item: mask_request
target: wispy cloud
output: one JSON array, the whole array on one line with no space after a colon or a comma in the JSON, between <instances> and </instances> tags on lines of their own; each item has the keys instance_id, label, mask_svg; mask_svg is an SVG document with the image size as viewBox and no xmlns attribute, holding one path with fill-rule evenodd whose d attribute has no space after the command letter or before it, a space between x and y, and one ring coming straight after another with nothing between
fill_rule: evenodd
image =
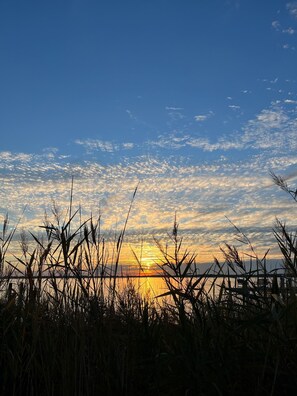
<instances>
[{"instance_id":1,"label":"wispy cloud","mask_svg":"<svg viewBox=\"0 0 297 396\"><path fill-rule=\"evenodd\" d=\"M212 111L207 112L209 113L194 116L195 121L199 122L203 122L210 118L214 115L214 112Z\"/></svg>"},{"instance_id":2,"label":"wispy cloud","mask_svg":"<svg viewBox=\"0 0 297 396\"><path fill-rule=\"evenodd\" d=\"M187 141L187 145L194 148L198 148L209 152L220 150L225 151L233 149L238 149L242 148L242 146L240 142L233 141L229 141L222 139L218 139L220 140L215 143L211 143L208 139L202 138L192 138Z\"/></svg>"},{"instance_id":3,"label":"wispy cloud","mask_svg":"<svg viewBox=\"0 0 297 396\"><path fill-rule=\"evenodd\" d=\"M34 157L34 155L32 154L18 153L13 153L9 151L2 151L4 152L0 152L0 160L4 162L9 162L9 163L18 161L23 162L31 162Z\"/></svg>"},{"instance_id":4,"label":"wispy cloud","mask_svg":"<svg viewBox=\"0 0 297 396\"><path fill-rule=\"evenodd\" d=\"M297 101L295 100L290 99L286 99L285 98L284 103L289 104L297 104Z\"/></svg>"},{"instance_id":5,"label":"wispy cloud","mask_svg":"<svg viewBox=\"0 0 297 396\"><path fill-rule=\"evenodd\" d=\"M149 142L149 144L160 147L167 150L174 149L176 150L185 147L189 147L197 149L201 149L202 151L211 152L220 150L225 151L232 149L240 149L244 148L243 142L238 139L228 139L227 137L223 137L219 139L215 142L210 142L209 138L190 136L192 135L176 136L171 134L169 135L160 136L158 140Z\"/></svg>"},{"instance_id":6,"label":"wispy cloud","mask_svg":"<svg viewBox=\"0 0 297 396\"><path fill-rule=\"evenodd\" d=\"M228 107L233 110L239 110L240 108L240 106L238 105L229 105Z\"/></svg>"},{"instance_id":7,"label":"wispy cloud","mask_svg":"<svg viewBox=\"0 0 297 396\"><path fill-rule=\"evenodd\" d=\"M109 141L104 141L96 139L76 139L75 142L76 144L84 147L87 151L88 152L101 151L111 153L121 150L124 150L131 149L136 145L133 143L128 142L126 143L116 143Z\"/></svg>"},{"instance_id":8,"label":"wispy cloud","mask_svg":"<svg viewBox=\"0 0 297 396\"><path fill-rule=\"evenodd\" d=\"M180 107L166 106L165 109L171 111L179 111L184 110L182 109L184 108Z\"/></svg>"},{"instance_id":9,"label":"wispy cloud","mask_svg":"<svg viewBox=\"0 0 297 396\"><path fill-rule=\"evenodd\" d=\"M189 138L189 136L185 135L179 136L175 134L169 134L167 135L159 135L157 139L156 140L152 140L147 142L147 145L151 146L156 147L171 149L178 149L184 147L185 147L186 143Z\"/></svg>"},{"instance_id":10,"label":"wispy cloud","mask_svg":"<svg viewBox=\"0 0 297 396\"><path fill-rule=\"evenodd\" d=\"M250 121L250 125L253 125L258 126L260 123L260 126L264 126L268 128L279 128L288 120L288 116L281 109L271 110L266 110L266 109L256 116L256 120L254 121ZM259 123L258 125L256 124Z\"/></svg>"},{"instance_id":11,"label":"wispy cloud","mask_svg":"<svg viewBox=\"0 0 297 396\"><path fill-rule=\"evenodd\" d=\"M252 119L251 119L237 132L230 135L222 136L212 143L208 138L199 136L194 136L190 134L172 134L160 136L157 140L149 142L151 145L161 147L165 149L179 149L183 147L190 147L210 152L221 150L223 151L234 150L246 150L250 149L261 150L265 149L286 150L295 150L297 147L297 108L288 111L281 107L280 102L270 106L272 108L264 109ZM284 100L284 104L294 104L293 100L288 99ZM233 110L238 110L239 106L231 105Z\"/></svg>"},{"instance_id":12,"label":"wispy cloud","mask_svg":"<svg viewBox=\"0 0 297 396\"><path fill-rule=\"evenodd\" d=\"M293 51L295 51L295 46L293 46L287 43L286 43L284 44L283 44L282 48L286 50L290 50L289 49Z\"/></svg>"},{"instance_id":13,"label":"wispy cloud","mask_svg":"<svg viewBox=\"0 0 297 396\"><path fill-rule=\"evenodd\" d=\"M93 139L87 139L83 140L81 139L77 139L76 138L75 143L82 146L88 150L89 151L96 151L101 150L99 151L113 152L118 150L119 149L118 145L114 145L112 142Z\"/></svg>"},{"instance_id":14,"label":"wispy cloud","mask_svg":"<svg viewBox=\"0 0 297 396\"><path fill-rule=\"evenodd\" d=\"M249 121L243 129L242 141L247 148L262 149L289 150L293 150L297 148L296 131L297 123L295 117L290 114L280 107L274 106L270 109L264 109L253 119Z\"/></svg>"},{"instance_id":15,"label":"wispy cloud","mask_svg":"<svg viewBox=\"0 0 297 396\"><path fill-rule=\"evenodd\" d=\"M171 122L173 122L174 123L184 119L185 117L186 116L182 113L183 109L184 108L171 106L166 106L165 108L169 117L170 117Z\"/></svg>"},{"instance_id":16,"label":"wispy cloud","mask_svg":"<svg viewBox=\"0 0 297 396\"><path fill-rule=\"evenodd\" d=\"M293 35L295 33L295 29L294 29L291 27L283 28L279 21L277 20L276 20L272 22L272 27L277 31L286 34ZM296 8L297 10L297 5Z\"/></svg>"},{"instance_id":17,"label":"wispy cloud","mask_svg":"<svg viewBox=\"0 0 297 396\"><path fill-rule=\"evenodd\" d=\"M137 121L137 117L133 114L131 110L127 109L126 108L126 113L127 113L130 119Z\"/></svg>"},{"instance_id":18,"label":"wispy cloud","mask_svg":"<svg viewBox=\"0 0 297 396\"><path fill-rule=\"evenodd\" d=\"M297 2L290 2L286 4L286 7L290 14L292 16L297 19Z\"/></svg>"},{"instance_id":19,"label":"wispy cloud","mask_svg":"<svg viewBox=\"0 0 297 396\"><path fill-rule=\"evenodd\" d=\"M277 20L276 20L272 22L272 27L277 31L279 31L281 29L281 25L279 21Z\"/></svg>"},{"instance_id":20,"label":"wispy cloud","mask_svg":"<svg viewBox=\"0 0 297 396\"><path fill-rule=\"evenodd\" d=\"M296 32L295 31L292 27L288 27L290 28L284 29L283 28L282 32L287 34L292 35Z\"/></svg>"},{"instance_id":21,"label":"wispy cloud","mask_svg":"<svg viewBox=\"0 0 297 396\"><path fill-rule=\"evenodd\" d=\"M134 143L123 143L122 146L124 149L133 149L135 145Z\"/></svg>"},{"instance_id":22,"label":"wispy cloud","mask_svg":"<svg viewBox=\"0 0 297 396\"><path fill-rule=\"evenodd\" d=\"M198 122L202 122L208 119L208 115L197 115L193 118Z\"/></svg>"},{"instance_id":23,"label":"wispy cloud","mask_svg":"<svg viewBox=\"0 0 297 396\"><path fill-rule=\"evenodd\" d=\"M48 153L57 154L59 150L57 147L47 147L42 150L44 153Z\"/></svg>"}]
</instances>

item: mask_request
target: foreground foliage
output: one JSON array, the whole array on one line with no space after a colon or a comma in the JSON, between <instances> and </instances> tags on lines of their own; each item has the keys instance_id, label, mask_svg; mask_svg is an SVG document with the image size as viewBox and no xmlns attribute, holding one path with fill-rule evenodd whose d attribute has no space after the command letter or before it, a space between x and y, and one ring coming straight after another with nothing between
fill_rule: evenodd
<instances>
[{"instance_id":1,"label":"foreground foliage","mask_svg":"<svg viewBox=\"0 0 297 396\"><path fill-rule=\"evenodd\" d=\"M23 238L21 256L17 257L19 264L18 268L7 259L8 248L15 230L8 232L7 218L4 223L1 239L0 255L2 276L0 310L0 394L9 395L212 395L294 395L297 385L297 301L294 280L296 276L297 238L278 220L274 232L284 258L283 284L267 270L266 256L259 258L246 236L241 234L241 239L250 249L248 266L234 246L226 245L224 263L216 262L211 271L199 275L194 255L184 249L176 220L167 246L156 240L163 259L159 266L168 290L157 299L150 299L140 295L135 284L129 281L124 289L119 288L117 276L120 253L128 218L116 242L113 254L115 265L111 268L106 265L106 245L100 231L100 221L89 220L75 228L72 224L75 217L70 208L67 219L62 222L56 212L55 223L47 221L44 226L46 236L43 240L33 235L37 247L30 251ZM17 271L22 271L26 277L20 281L12 278ZM241 287L234 282L233 274L241 277ZM56 275L61 268L66 277L59 280ZM160 306L156 301L167 298ZM224 282L220 277L224 273Z\"/></svg>"}]
</instances>

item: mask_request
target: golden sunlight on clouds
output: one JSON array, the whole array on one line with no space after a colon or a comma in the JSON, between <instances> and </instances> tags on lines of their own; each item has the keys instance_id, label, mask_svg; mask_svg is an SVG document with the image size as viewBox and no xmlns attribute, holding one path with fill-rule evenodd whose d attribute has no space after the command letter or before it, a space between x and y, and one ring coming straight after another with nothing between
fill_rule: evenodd
<instances>
[{"instance_id":1,"label":"golden sunlight on clouds","mask_svg":"<svg viewBox=\"0 0 297 396\"><path fill-rule=\"evenodd\" d=\"M252 237L252 241L261 253L274 243L272 229L276 216L285 220L293 205L273 184L269 175L270 166L276 159L264 160L257 156L248 162L217 162L213 165L188 166L180 164L170 164L166 161L144 158L132 163L103 166L90 162L76 165L64 164L39 160L37 168L26 156L26 170L24 171L22 162L18 165L14 165L10 171L6 169L0 181L2 186L0 193L1 205L1 213L9 213L12 223L16 223L21 218L19 227L39 233L46 212L50 218L53 202L59 208L62 218L66 216L70 201L71 175L74 174L73 209L79 209L77 221L101 214L102 230L106 233L106 238L112 241L122 229L128 212L134 189L138 184L138 189L129 218L121 259L126 265L138 265L131 248L140 259L143 266L148 272L158 259L158 253L153 238L167 239L171 231L176 213L181 233L185 238L186 246L197 252L197 261L201 263L212 262L213 256L221 257L220 248L225 243L236 243L235 230L231 222ZM297 163L296 157L287 158L287 168ZM286 163L283 157L281 162L282 166ZM277 252L272 248L272 255ZM259 160L263 164L259 168ZM142 256L140 249L142 242Z\"/></svg>"}]
</instances>

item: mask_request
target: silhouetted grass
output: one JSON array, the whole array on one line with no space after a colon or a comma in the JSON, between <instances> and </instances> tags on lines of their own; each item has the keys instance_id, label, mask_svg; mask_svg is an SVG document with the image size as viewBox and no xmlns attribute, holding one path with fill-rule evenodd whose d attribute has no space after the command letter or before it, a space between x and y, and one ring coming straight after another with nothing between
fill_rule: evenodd
<instances>
[{"instance_id":1,"label":"silhouetted grass","mask_svg":"<svg viewBox=\"0 0 297 396\"><path fill-rule=\"evenodd\" d=\"M54 209L54 222L47 219L43 227L45 234L42 238L31 234L36 247L29 248L24 237L22 241L22 254L16 257L18 267L8 257L9 247L16 230L8 231L8 217L4 220L0 248L1 279L0 318L0 394L7 395L288 395L295 394L297 383L297 301L294 281L297 271L297 235L288 232L286 226L279 221L273 229L283 257L284 276L281 281L267 270L266 255L258 256L247 236L236 230L240 239L249 249L248 264L234 246L228 245L223 249L224 260L221 264L216 259L212 269L200 275L195 255L183 247L183 240L180 236L176 219L166 246L155 240L163 259L159 265L168 290L156 299L150 299L140 294L134 282L128 280L125 288L120 287L117 277L121 251L129 216L135 195L135 190L126 220L114 247L115 266L107 265L109 252L100 227L100 219L91 218L75 226L79 213L72 210L72 203L64 220ZM12 278L19 272L25 277L18 280ZM65 278L56 277L60 271Z\"/></svg>"}]
</instances>

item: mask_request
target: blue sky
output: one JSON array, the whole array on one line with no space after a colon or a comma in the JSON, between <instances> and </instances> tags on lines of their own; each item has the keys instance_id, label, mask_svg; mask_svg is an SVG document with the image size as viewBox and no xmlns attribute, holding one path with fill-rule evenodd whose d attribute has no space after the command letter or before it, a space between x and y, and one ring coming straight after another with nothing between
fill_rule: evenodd
<instances>
[{"instance_id":1,"label":"blue sky","mask_svg":"<svg viewBox=\"0 0 297 396\"><path fill-rule=\"evenodd\" d=\"M271 185L269 169L283 175L290 175L292 184L297 173L297 51L297 2L272 0L188 1L175 0L131 1L25 1L1 0L0 5L0 109L0 150L1 214L8 212L16 218L27 208L22 220L25 227L35 227L53 198L65 206L68 197L71 175L75 177L76 205L83 204L86 215L98 205L104 209L106 227L116 227L124 216L135 185L140 181L139 191L130 225L131 240L137 241L140 234L148 238L169 229L176 210L181 224L193 244L202 246L202 252L207 252L232 237L226 216L250 233L262 249L271 242L271 230L276 215L285 219L291 209L291 201Z\"/></svg>"}]
</instances>

